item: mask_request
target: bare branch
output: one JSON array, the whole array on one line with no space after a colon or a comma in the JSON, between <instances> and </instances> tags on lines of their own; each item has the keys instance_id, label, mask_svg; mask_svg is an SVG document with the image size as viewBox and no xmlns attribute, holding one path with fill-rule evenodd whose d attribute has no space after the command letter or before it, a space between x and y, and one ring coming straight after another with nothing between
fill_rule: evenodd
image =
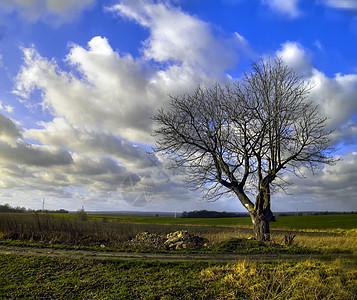
<instances>
[{"instance_id":1,"label":"bare branch","mask_svg":"<svg viewBox=\"0 0 357 300\"><path fill-rule=\"evenodd\" d=\"M206 199L214 200L229 192L234 193L248 210L252 218L258 215L271 221L273 217L270 208L270 195L277 189L285 189L286 184L281 178L287 170L299 175L299 170L305 167L314 172L322 164L332 164L336 161L332 155L335 148L330 147L330 132L325 130L326 119L319 116L318 107L306 100L312 86L295 74L293 70L283 64L282 59L276 58L274 60L260 61L253 64L251 72L245 74L243 79L231 86L221 86L218 82L210 88L199 87L190 95L170 96L171 101L169 110L159 110L154 119L159 126L155 133L157 137L157 151L166 153L172 160L174 166L184 168L190 188L206 190ZM251 187L258 189L255 203L246 196Z\"/></svg>"}]
</instances>

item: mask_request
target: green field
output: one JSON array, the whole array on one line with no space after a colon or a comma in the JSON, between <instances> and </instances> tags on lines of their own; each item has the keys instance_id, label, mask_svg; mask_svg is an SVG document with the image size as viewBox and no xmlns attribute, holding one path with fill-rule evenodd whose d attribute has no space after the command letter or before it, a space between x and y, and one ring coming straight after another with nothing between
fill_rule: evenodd
<instances>
[{"instance_id":1,"label":"green field","mask_svg":"<svg viewBox=\"0 0 357 300\"><path fill-rule=\"evenodd\" d=\"M328 229L352 229L357 228L357 214L343 214L337 215L318 215L296 216L281 216L276 218L278 222L271 223L271 228L309 229L315 229L319 230ZM100 220L103 218L113 221L127 223L161 224L174 224L223 226L234 226L238 225L243 226L251 226L251 220L249 217L229 218L180 218L158 217L112 216L94 215L88 215L88 218L96 220Z\"/></svg>"},{"instance_id":2,"label":"green field","mask_svg":"<svg viewBox=\"0 0 357 300\"><path fill-rule=\"evenodd\" d=\"M76 214L0 214L0 245L5 249L0 256L0 299L213 299L357 299L357 243L357 214L278 217L277 222L272 224L272 244L263 244L250 239L252 232L249 218L199 219L148 217L132 217L88 214L85 220L80 220ZM247 259L229 263L193 261L189 262L133 261L107 258L103 259L72 257L55 257L32 255L16 255L11 252L12 247L30 246L34 249L42 249L42 253L51 253L50 248L79 249L87 251L139 251L153 251L148 249L125 249L125 241L144 231L164 234L176 230L186 230L209 240L209 247L193 252L202 254L209 253L219 256L223 253L250 254L260 255L263 259L266 253L288 253L292 258L258 262ZM292 246L284 246L282 242L285 235L297 234ZM192 252L184 250L182 254L188 255ZM293 259L297 252L300 259Z\"/></svg>"}]
</instances>

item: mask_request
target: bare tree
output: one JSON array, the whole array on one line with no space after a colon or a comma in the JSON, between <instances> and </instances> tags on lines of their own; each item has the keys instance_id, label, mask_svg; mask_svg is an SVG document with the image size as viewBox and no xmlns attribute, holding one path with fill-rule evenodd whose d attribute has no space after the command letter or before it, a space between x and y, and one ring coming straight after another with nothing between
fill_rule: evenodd
<instances>
[{"instance_id":1,"label":"bare tree","mask_svg":"<svg viewBox=\"0 0 357 300\"><path fill-rule=\"evenodd\" d=\"M269 222L275 221L271 208L271 192L280 187L284 188L282 177L286 172L292 172L299 176L303 167L307 167L314 172L321 163L334 164L333 149L330 145L329 132L325 130L326 119L318 115L318 107L306 99L311 87L279 59L260 61L252 65L252 71L244 75L243 79L232 86L221 86L218 82L210 88L198 87L193 94L172 97L169 109L161 109L154 118L158 125L156 132L157 138L157 151L168 154L172 161L174 167L181 167L185 170L188 184L194 189L202 189L206 191L205 197L209 200L215 200L227 192L235 194L250 214L256 238L260 240L270 240ZM250 194L255 189L255 202Z\"/></svg>"}]
</instances>

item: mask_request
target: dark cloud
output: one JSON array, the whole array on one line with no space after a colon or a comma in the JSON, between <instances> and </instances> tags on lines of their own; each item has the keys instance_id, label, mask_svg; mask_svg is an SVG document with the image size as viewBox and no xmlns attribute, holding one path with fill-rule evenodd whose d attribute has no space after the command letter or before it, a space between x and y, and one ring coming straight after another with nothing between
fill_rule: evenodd
<instances>
[{"instance_id":1,"label":"dark cloud","mask_svg":"<svg viewBox=\"0 0 357 300\"><path fill-rule=\"evenodd\" d=\"M92 131L76 126L72 126L64 120L55 119L49 123L42 123L43 129L38 129L26 130L24 133L25 137L37 140L44 144L49 144L59 146L65 146L66 148L76 152L97 155L112 156L124 164L129 164L133 167L138 168L143 168L157 166L161 166L161 164L155 155L149 154L147 150L140 145L136 145L119 136L100 131Z\"/></svg>"},{"instance_id":2,"label":"dark cloud","mask_svg":"<svg viewBox=\"0 0 357 300\"><path fill-rule=\"evenodd\" d=\"M334 131L332 135L334 143L337 145L343 145L348 146L353 145L357 145L357 124L351 120L339 127Z\"/></svg>"},{"instance_id":3,"label":"dark cloud","mask_svg":"<svg viewBox=\"0 0 357 300\"><path fill-rule=\"evenodd\" d=\"M104 157L97 159L91 159L87 157L78 157L73 167L76 173L83 175L92 176L96 176L106 174L125 174L126 170L124 167L120 166L112 159L108 157Z\"/></svg>"},{"instance_id":4,"label":"dark cloud","mask_svg":"<svg viewBox=\"0 0 357 300\"><path fill-rule=\"evenodd\" d=\"M43 166L66 165L71 164L73 161L70 153L64 150L60 149L51 149L46 146L41 146L28 144L22 141L17 141L16 145L12 146L7 143L0 141L0 160L10 161L15 162L19 164L23 164L37 166Z\"/></svg>"},{"instance_id":5,"label":"dark cloud","mask_svg":"<svg viewBox=\"0 0 357 300\"><path fill-rule=\"evenodd\" d=\"M8 14L14 11L18 13L27 20L34 22L40 19L52 24L58 25L72 20L84 10L90 6L94 5L95 0L65 0L67 1L59 0L29 0L25 1L11 0L2 0L0 3L0 11L4 14Z\"/></svg>"},{"instance_id":6,"label":"dark cloud","mask_svg":"<svg viewBox=\"0 0 357 300\"><path fill-rule=\"evenodd\" d=\"M10 118L3 116L5 115L0 114L0 138L2 137L6 137L11 139L13 138L14 139L20 137L22 137L18 128Z\"/></svg>"}]
</instances>

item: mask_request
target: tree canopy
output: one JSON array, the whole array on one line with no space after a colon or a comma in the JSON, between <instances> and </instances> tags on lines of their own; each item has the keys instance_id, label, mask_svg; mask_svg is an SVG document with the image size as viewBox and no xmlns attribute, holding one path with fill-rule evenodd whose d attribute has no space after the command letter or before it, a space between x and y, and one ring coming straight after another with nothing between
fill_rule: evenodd
<instances>
[{"instance_id":1,"label":"tree canopy","mask_svg":"<svg viewBox=\"0 0 357 300\"><path fill-rule=\"evenodd\" d=\"M279 58L255 62L250 72L244 74L241 80L231 85L222 85L218 83L209 88L199 86L192 94L184 94L171 97L169 109L160 109L154 119L159 126L156 130L157 140L157 151L165 153L171 158L174 167L183 167L187 176L187 181L191 188L205 190L206 199L214 200L228 192L235 194L251 215L258 239L269 239L269 222L275 220L269 206L271 191L277 187L283 187L282 175L286 172L292 172L299 176L304 166L314 172L322 163L331 164L335 161L332 155L334 149L330 145L330 131L326 130L326 117L319 116L318 107L307 97L312 87L300 77ZM255 201L248 197L248 191L256 190Z\"/></svg>"}]
</instances>

